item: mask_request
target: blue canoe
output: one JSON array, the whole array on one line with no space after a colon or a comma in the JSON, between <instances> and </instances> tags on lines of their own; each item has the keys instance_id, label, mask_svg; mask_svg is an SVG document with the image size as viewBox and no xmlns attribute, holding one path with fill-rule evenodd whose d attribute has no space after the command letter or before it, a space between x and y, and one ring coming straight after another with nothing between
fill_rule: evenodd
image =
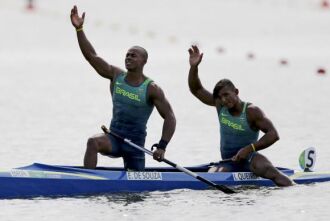
<instances>
[{"instance_id":1,"label":"blue canoe","mask_svg":"<svg viewBox=\"0 0 330 221\"><path fill-rule=\"evenodd\" d=\"M102 194L115 193L155 191L166 191L176 189L191 189L198 190L209 189L209 186L182 172L170 167L151 167L142 172L124 171L123 168L113 167L99 167L96 169L85 169L81 167L67 166L58 166L35 163L31 165L14 169L7 171L0 171L0 199L17 198L27 198L40 196L45 197L94 195ZM187 168L202 177L220 185L237 186L245 185L264 186L275 186L272 181L258 177L254 174L249 172L207 173L210 164L206 164ZM284 173L291 177L296 183L301 184L330 181L330 172L297 172L293 170L284 168L278 168Z\"/></svg>"}]
</instances>

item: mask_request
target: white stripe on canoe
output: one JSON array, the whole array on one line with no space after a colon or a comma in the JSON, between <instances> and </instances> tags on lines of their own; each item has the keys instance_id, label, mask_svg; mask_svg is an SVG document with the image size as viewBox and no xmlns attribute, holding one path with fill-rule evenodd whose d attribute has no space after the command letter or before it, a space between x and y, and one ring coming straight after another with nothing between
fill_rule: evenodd
<instances>
[{"instance_id":1,"label":"white stripe on canoe","mask_svg":"<svg viewBox=\"0 0 330 221\"><path fill-rule=\"evenodd\" d=\"M330 176L330 171L326 171L322 172L297 172L290 176L289 177L293 179L305 177L307 178L310 177L321 176L326 175Z\"/></svg>"},{"instance_id":2,"label":"white stripe on canoe","mask_svg":"<svg viewBox=\"0 0 330 221\"><path fill-rule=\"evenodd\" d=\"M57 175L64 175L78 177L89 179L100 180L106 180L108 179L101 176L89 175L78 173L57 172L53 171L44 171L32 170L28 170L12 169L14 170L6 171L12 175L12 177L22 177L22 178L26 177L43 178L56 178L55 176ZM50 177L48 177L46 176L49 175L50 175ZM55 177L51 177L52 176L53 176Z\"/></svg>"}]
</instances>

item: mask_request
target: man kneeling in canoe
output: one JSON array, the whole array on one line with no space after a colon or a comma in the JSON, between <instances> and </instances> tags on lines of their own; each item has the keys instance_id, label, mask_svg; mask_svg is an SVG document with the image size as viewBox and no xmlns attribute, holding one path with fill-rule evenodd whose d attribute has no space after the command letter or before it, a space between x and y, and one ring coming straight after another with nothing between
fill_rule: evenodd
<instances>
[{"instance_id":1,"label":"man kneeling in canoe","mask_svg":"<svg viewBox=\"0 0 330 221\"><path fill-rule=\"evenodd\" d=\"M76 28L77 36L80 48L84 56L98 74L105 78L110 80L110 91L112 96L113 108L113 116L110 126L110 130L118 135L128 139L137 145L144 146L146 134L146 125L155 105L159 113L164 120L162 135L159 143L154 145L158 148L153 152L153 158L159 161L164 160L165 149L175 130L176 122L172 109L161 88L150 79L144 75L143 70L148 58L148 54L146 50L139 46L131 47L126 54L125 63L127 71L109 64L97 55L93 47L86 37L83 28L85 14L84 12L80 18L76 5L71 11L71 19L72 25ZM97 153L114 157L122 157L124 161L124 167L128 170L144 170L145 166L145 153L134 148L111 134L100 134L88 139L84 160L84 166L91 169L96 167L97 163Z\"/></svg>"},{"instance_id":2,"label":"man kneeling in canoe","mask_svg":"<svg viewBox=\"0 0 330 221\"><path fill-rule=\"evenodd\" d=\"M211 172L227 172L250 171L259 176L273 180L279 186L289 186L294 183L276 168L272 164L267 158L258 152L259 151L268 147L279 140L279 136L272 122L268 119L260 108L250 103L241 101L238 95L239 91L229 79L222 79L216 84L212 94L203 87L198 75L198 66L202 60L203 54L199 50L197 46L193 46L189 49L190 59L189 58L190 66L188 81L190 90L199 100L205 104L216 107L220 124L220 133L221 141L220 148L222 159L232 159L232 161L219 163L218 165L210 169ZM258 140L260 130L265 134Z\"/></svg>"}]
</instances>

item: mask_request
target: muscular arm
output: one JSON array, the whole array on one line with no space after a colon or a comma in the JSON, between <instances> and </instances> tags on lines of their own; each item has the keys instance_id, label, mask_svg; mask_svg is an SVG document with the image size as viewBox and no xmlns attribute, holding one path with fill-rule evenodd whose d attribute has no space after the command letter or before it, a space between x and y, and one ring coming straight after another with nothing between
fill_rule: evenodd
<instances>
[{"instance_id":1,"label":"muscular arm","mask_svg":"<svg viewBox=\"0 0 330 221\"><path fill-rule=\"evenodd\" d=\"M265 134L254 144L256 150L261 150L267 148L278 140L279 140L279 135L276 129L270 119L267 118L261 109L257 107L252 105L252 106L248 108L248 118L250 122L251 127L257 129L261 130Z\"/></svg>"},{"instance_id":2,"label":"muscular arm","mask_svg":"<svg viewBox=\"0 0 330 221\"><path fill-rule=\"evenodd\" d=\"M70 17L71 19L72 25L76 28L77 32L77 36L80 48L85 58L92 66L101 76L111 80L118 74L124 71L119 68L111 65L110 65L100 57L99 57L91 44L86 37L86 36L83 30L83 26L85 17L85 11L80 18L78 14L78 10L76 6L74 6L71 11Z\"/></svg>"},{"instance_id":3,"label":"muscular arm","mask_svg":"<svg viewBox=\"0 0 330 221\"><path fill-rule=\"evenodd\" d=\"M97 72L100 75L105 78L112 80L118 74L124 72L120 68L110 65L107 62L97 55L96 51L86 37L86 36L83 30L77 32L77 36L79 44L81 51L85 58Z\"/></svg>"},{"instance_id":4,"label":"muscular arm","mask_svg":"<svg viewBox=\"0 0 330 221\"><path fill-rule=\"evenodd\" d=\"M190 56L189 58L190 68L188 78L188 83L191 93L196 97L202 102L206 104L211 106L215 106L215 101L211 93L205 89L202 85L198 75L198 66L202 59L204 53L200 53L198 47L194 44L188 51Z\"/></svg>"},{"instance_id":5,"label":"muscular arm","mask_svg":"<svg viewBox=\"0 0 330 221\"><path fill-rule=\"evenodd\" d=\"M192 94L205 104L212 106L215 106L215 102L212 94L203 87L199 78L198 73L198 67L196 66L191 66L189 72L188 80L189 88Z\"/></svg>"},{"instance_id":6,"label":"muscular arm","mask_svg":"<svg viewBox=\"0 0 330 221\"><path fill-rule=\"evenodd\" d=\"M279 140L279 136L273 124L265 115L260 108L256 107L257 106L250 105L247 110L248 121L252 129L260 130L265 133L264 134L255 144L254 142L255 149L256 151L264 149L270 146L278 140ZM251 144L248 145L240 149L236 155L232 158L234 161L238 161L242 159L246 159L251 152L253 152L253 150Z\"/></svg>"},{"instance_id":7,"label":"muscular arm","mask_svg":"<svg viewBox=\"0 0 330 221\"><path fill-rule=\"evenodd\" d=\"M170 141L175 131L176 123L175 115L174 114L170 104L166 98L161 88L156 85L156 84L152 83L149 87L148 94L149 92L149 97L151 101L155 106L157 110L161 116L164 120L161 139L162 139L168 142Z\"/></svg>"}]
</instances>

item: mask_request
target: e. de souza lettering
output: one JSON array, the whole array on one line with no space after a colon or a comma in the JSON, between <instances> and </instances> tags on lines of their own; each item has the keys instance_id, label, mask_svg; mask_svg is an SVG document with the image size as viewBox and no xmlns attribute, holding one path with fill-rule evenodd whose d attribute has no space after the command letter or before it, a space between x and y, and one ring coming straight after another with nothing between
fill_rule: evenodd
<instances>
[{"instance_id":1,"label":"e. de souza lettering","mask_svg":"<svg viewBox=\"0 0 330 221\"><path fill-rule=\"evenodd\" d=\"M162 177L160 172L127 172L127 179L130 180L162 180Z\"/></svg>"}]
</instances>

